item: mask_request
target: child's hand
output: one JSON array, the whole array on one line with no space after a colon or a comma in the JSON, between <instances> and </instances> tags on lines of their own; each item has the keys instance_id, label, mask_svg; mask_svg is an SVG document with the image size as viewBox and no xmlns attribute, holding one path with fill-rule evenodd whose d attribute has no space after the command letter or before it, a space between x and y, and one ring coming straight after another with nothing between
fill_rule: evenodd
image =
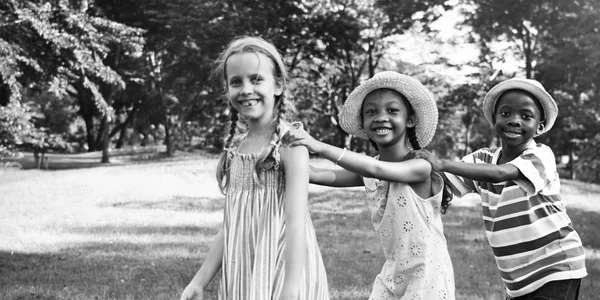
<instances>
[{"instance_id":1,"label":"child's hand","mask_svg":"<svg viewBox=\"0 0 600 300\"><path fill-rule=\"evenodd\" d=\"M180 300L203 300L204 298L204 290L201 286L194 284L190 283L184 290L181 295Z\"/></svg>"},{"instance_id":2,"label":"child's hand","mask_svg":"<svg viewBox=\"0 0 600 300\"><path fill-rule=\"evenodd\" d=\"M300 126L295 126L287 132L282 139L283 140L283 144L289 147L301 146L305 146L311 153L319 152L318 147L319 142L317 141L311 136Z\"/></svg>"},{"instance_id":3,"label":"child's hand","mask_svg":"<svg viewBox=\"0 0 600 300\"><path fill-rule=\"evenodd\" d=\"M433 170L436 171L443 171L443 161L437 157L427 150L423 149L419 150L415 150L411 151L411 154L412 158L419 158L427 160L431 165Z\"/></svg>"}]
</instances>

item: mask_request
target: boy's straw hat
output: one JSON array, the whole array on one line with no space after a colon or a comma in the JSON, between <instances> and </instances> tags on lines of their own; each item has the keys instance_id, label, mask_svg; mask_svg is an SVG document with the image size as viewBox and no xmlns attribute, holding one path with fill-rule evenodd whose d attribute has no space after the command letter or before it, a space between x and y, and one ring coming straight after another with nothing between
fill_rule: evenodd
<instances>
[{"instance_id":1,"label":"boy's straw hat","mask_svg":"<svg viewBox=\"0 0 600 300\"><path fill-rule=\"evenodd\" d=\"M483 104L483 109L484 115L488 122L494 126L492 118L497 101L504 92L515 89L527 91L533 95L540 103L543 109L545 124L543 130L539 131L538 136L550 130L553 126L557 117L558 111L557 105L552 97L537 80L518 78L511 78L513 79L506 80L493 87L485 96Z\"/></svg>"},{"instance_id":2,"label":"boy's straw hat","mask_svg":"<svg viewBox=\"0 0 600 300\"><path fill-rule=\"evenodd\" d=\"M392 71L381 72L364 82L354 89L348 97L341 110L339 117L341 127L348 133L364 139L369 139L363 129L362 116L362 105L365 98L372 91L385 88L395 90L402 94L410 103L414 111L416 119L416 135L420 146L425 147L430 143L433 137L437 126L438 118L438 111L435 99L430 91L416 79L412 77ZM407 136L407 145L411 146Z\"/></svg>"}]
</instances>

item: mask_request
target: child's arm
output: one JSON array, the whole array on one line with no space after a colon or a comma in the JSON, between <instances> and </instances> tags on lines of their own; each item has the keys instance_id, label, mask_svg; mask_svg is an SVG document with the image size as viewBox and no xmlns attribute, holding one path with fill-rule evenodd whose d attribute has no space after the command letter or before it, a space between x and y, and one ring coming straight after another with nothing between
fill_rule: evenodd
<instances>
[{"instance_id":1,"label":"child's arm","mask_svg":"<svg viewBox=\"0 0 600 300\"><path fill-rule=\"evenodd\" d=\"M303 145L307 147L309 151L314 152L327 159L336 163L345 169L349 171L364 177L377 178L382 180L409 183L425 181L430 175L431 171L431 166L427 161L420 159L416 159L400 162L388 162L380 161L369 156L342 149L316 140L301 128L290 130L283 139L290 147Z\"/></svg>"},{"instance_id":2,"label":"child's arm","mask_svg":"<svg viewBox=\"0 0 600 300\"><path fill-rule=\"evenodd\" d=\"M290 176L285 176L285 185L286 189L284 202L285 208L285 215L286 229L285 236L286 242L284 253L285 273L280 300L293 299L297 299L299 294L299 284L306 257L307 246L306 241L306 218L308 211L309 160L307 148L303 147L293 147L295 148L282 147L280 149L281 159L285 173Z\"/></svg>"},{"instance_id":3,"label":"child's arm","mask_svg":"<svg viewBox=\"0 0 600 300\"><path fill-rule=\"evenodd\" d=\"M474 180L485 182L501 182L511 180L524 179L524 175L520 172L518 168L511 164L505 164L497 165L491 164L473 163L454 161L445 159L441 159L426 150L418 150L415 154L415 158L421 158L427 160L435 171L446 172Z\"/></svg>"},{"instance_id":4,"label":"child's arm","mask_svg":"<svg viewBox=\"0 0 600 300\"><path fill-rule=\"evenodd\" d=\"M328 169L318 168L311 165L310 168L310 183L327 186L334 187L347 187L362 186L363 184L362 178L358 175L347 170L343 169Z\"/></svg>"},{"instance_id":5,"label":"child's arm","mask_svg":"<svg viewBox=\"0 0 600 300\"><path fill-rule=\"evenodd\" d=\"M222 227L217 234L206 258L201 267L189 284L184 290L179 300L202 300L204 291L212 279L220 269L222 263L224 247L224 235Z\"/></svg>"}]
</instances>

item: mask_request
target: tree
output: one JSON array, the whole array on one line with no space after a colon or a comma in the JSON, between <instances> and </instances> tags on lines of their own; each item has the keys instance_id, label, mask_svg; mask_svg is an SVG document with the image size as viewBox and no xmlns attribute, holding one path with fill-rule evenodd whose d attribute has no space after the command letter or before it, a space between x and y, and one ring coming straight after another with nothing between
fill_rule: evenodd
<instances>
[{"instance_id":1,"label":"tree","mask_svg":"<svg viewBox=\"0 0 600 300\"><path fill-rule=\"evenodd\" d=\"M496 60L501 61L505 59L501 53L507 50L511 50L521 57L524 63L525 74L526 78L533 78L534 67L543 47L543 40L546 36L554 34L555 24L564 18L568 18L577 9L578 3L568 0L519 0L497 1L493 0L473 1L466 1L465 7L462 11L465 18L464 24L469 26L473 29L474 37L478 41L485 55L492 55ZM492 51L492 42L508 42L506 48L502 48L497 52Z\"/></svg>"},{"instance_id":2,"label":"tree","mask_svg":"<svg viewBox=\"0 0 600 300\"><path fill-rule=\"evenodd\" d=\"M112 110L106 100L106 95L102 91L102 86L124 88L125 83L120 75L107 63L106 58L116 49L122 49L122 55L131 55L140 52L143 46L142 30L126 26L102 17L95 16L87 0L75 1L58 0L40 1L6 0L0 4L0 79L5 94L12 101L20 101L22 87L27 86L41 91L48 90L60 96L75 95L91 99L97 111L107 118L112 115Z\"/></svg>"},{"instance_id":3,"label":"tree","mask_svg":"<svg viewBox=\"0 0 600 300\"><path fill-rule=\"evenodd\" d=\"M556 155L570 155L571 177L575 178L577 169L582 167L575 166L575 157L579 156L578 166L593 166L594 155L590 155L597 146L593 141L600 130L598 125L600 106L599 96L600 66L600 0L571 1L567 0L501 1L484 0L486 1L469 1L471 8L464 11L467 17L467 24L472 26L488 59L498 59L499 55L490 50L491 41L506 41L515 48L523 59L526 78L537 78L554 97L559 107L559 115L553 130L537 139L551 145ZM596 169L596 174L600 174L600 170Z\"/></svg>"},{"instance_id":4,"label":"tree","mask_svg":"<svg viewBox=\"0 0 600 300\"><path fill-rule=\"evenodd\" d=\"M368 151L369 144L362 141L353 141L338 125L337 117L343 103L351 91L366 77L373 77L383 56L392 44L390 38L402 33L416 23L426 23L436 19L441 11L447 8L444 1L380 1L364 0L342 1L333 0L321 3L315 11L312 24L310 28L313 36L310 42L311 48L305 48L309 53L305 67L301 72L309 76L309 82L320 82L323 78L331 84L320 84L315 88L320 90L321 102L314 102L313 108L324 114L320 119L319 124L325 141L338 145L344 145L358 151ZM425 25L422 30L428 30Z\"/></svg>"}]
</instances>

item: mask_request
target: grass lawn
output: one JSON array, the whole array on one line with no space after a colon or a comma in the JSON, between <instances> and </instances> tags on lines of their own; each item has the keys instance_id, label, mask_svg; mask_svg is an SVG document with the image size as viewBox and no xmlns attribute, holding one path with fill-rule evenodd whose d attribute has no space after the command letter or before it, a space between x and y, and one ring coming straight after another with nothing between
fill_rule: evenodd
<instances>
[{"instance_id":1,"label":"grass lawn","mask_svg":"<svg viewBox=\"0 0 600 300\"><path fill-rule=\"evenodd\" d=\"M49 171L0 169L0 299L177 299L203 260L222 219L222 196L219 192L214 177L215 157L204 155L192 159L130 164L97 168ZM361 189L334 189L310 186L311 213L326 266L332 299L367 299L374 277L379 271L384 261L378 239L374 233ZM444 218L445 231L454 265L458 299L475 300L504 299L504 290L484 234L476 197L457 199ZM586 247L588 275L583 281L580 300L600 299L600 186L563 180L563 191L569 214ZM217 277L209 287L209 299L216 299ZM330 163L322 161L314 162L323 166Z\"/></svg>"}]
</instances>

